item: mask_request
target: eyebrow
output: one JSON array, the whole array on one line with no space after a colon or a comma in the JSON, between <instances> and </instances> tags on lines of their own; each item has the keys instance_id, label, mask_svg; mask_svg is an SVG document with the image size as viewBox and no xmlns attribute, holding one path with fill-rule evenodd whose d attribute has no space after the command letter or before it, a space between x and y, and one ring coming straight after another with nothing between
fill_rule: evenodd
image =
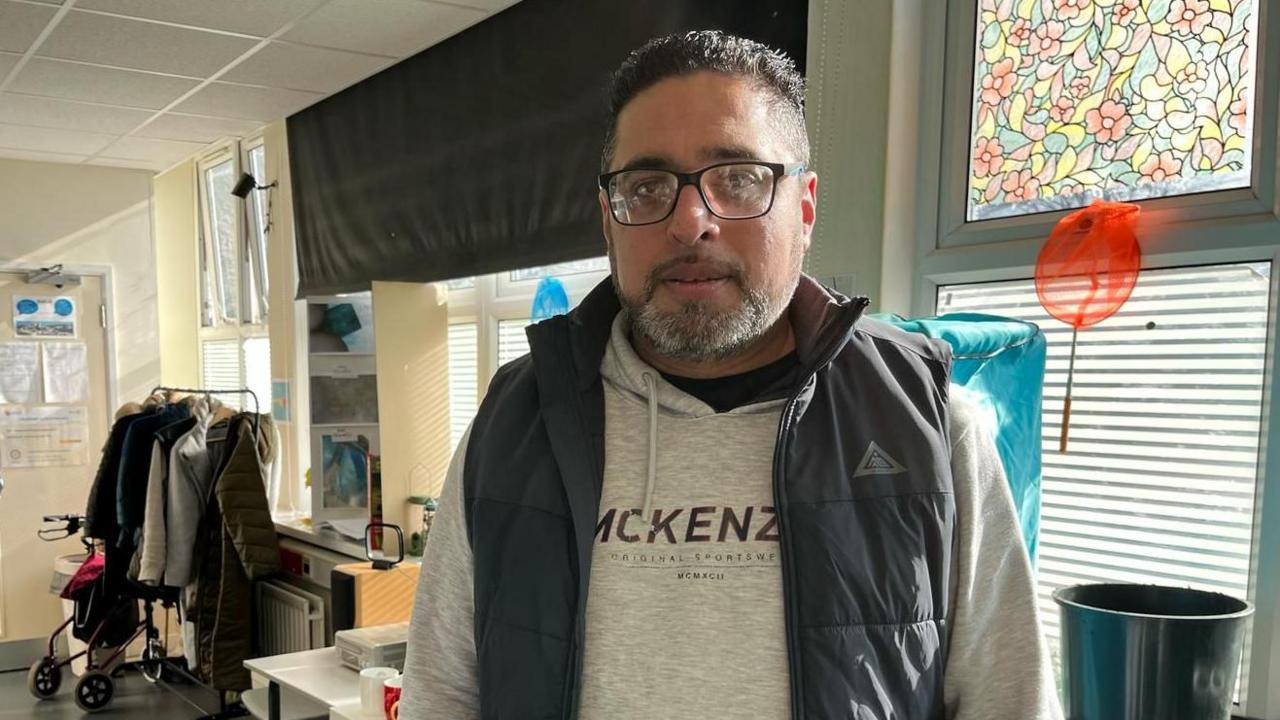
<instances>
[{"instance_id":1,"label":"eyebrow","mask_svg":"<svg viewBox=\"0 0 1280 720\"><path fill-rule=\"evenodd\" d=\"M716 146L711 148L705 149L700 153L700 156L712 161L725 160L747 160L756 161L760 159L755 151L745 146Z\"/></svg>"},{"instance_id":2,"label":"eyebrow","mask_svg":"<svg viewBox=\"0 0 1280 720\"><path fill-rule=\"evenodd\" d=\"M714 146L709 148L705 148L699 152L699 157L710 162L737 160L759 161L756 152L744 146ZM656 155L644 155L631 159L618 170L647 169L671 169L676 165L669 156Z\"/></svg>"}]
</instances>

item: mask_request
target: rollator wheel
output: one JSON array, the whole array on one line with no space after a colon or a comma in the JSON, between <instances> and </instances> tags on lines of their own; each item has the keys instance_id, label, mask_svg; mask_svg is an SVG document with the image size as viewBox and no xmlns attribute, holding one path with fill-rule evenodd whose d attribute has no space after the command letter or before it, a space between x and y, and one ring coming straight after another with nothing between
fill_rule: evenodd
<instances>
[{"instance_id":1,"label":"rollator wheel","mask_svg":"<svg viewBox=\"0 0 1280 720\"><path fill-rule=\"evenodd\" d=\"M27 686L30 693L35 697L42 700L50 698L57 694L62 680L62 671L56 660L50 657L46 657L34 662L29 671L27 679Z\"/></svg>"},{"instance_id":2,"label":"rollator wheel","mask_svg":"<svg viewBox=\"0 0 1280 720\"><path fill-rule=\"evenodd\" d=\"M165 649L158 638L149 638L141 655L141 661L138 666L143 677L149 682L154 684L162 678L163 672L163 666L162 661L165 656Z\"/></svg>"},{"instance_id":3,"label":"rollator wheel","mask_svg":"<svg viewBox=\"0 0 1280 720\"><path fill-rule=\"evenodd\" d=\"M78 680L75 689L75 702L80 709L90 713L102 710L109 704L114 694L114 683L107 673L100 671L93 671L87 673Z\"/></svg>"}]
</instances>

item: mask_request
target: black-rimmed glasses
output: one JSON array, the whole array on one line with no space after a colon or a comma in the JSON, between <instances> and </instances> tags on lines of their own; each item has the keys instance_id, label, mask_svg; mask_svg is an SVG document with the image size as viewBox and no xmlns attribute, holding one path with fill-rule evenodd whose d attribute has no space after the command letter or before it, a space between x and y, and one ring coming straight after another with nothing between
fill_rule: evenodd
<instances>
[{"instance_id":1,"label":"black-rimmed glasses","mask_svg":"<svg viewBox=\"0 0 1280 720\"><path fill-rule=\"evenodd\" d=\"M694 185L711 214L722 219L749 219L763 216L771 210L778 182L781 178L800 175L806 169L804 163L779 163L734 161L715 164L691 173L680 173L662 169L625 169L604 174L599 177L599 185L606 195L614 219L621 224L630 226L653 224L667 219L673 212L680 192L685 185Z\"/></svg>"}]
</instances>

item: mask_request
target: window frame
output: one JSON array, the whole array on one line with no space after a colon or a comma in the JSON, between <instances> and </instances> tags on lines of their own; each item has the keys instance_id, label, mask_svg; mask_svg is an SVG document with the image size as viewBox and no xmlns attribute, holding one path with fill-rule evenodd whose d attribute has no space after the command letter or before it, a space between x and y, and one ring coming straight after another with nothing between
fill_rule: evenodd
<instances>
[{"instance_id":1,"label":"window frame","mask_svg":"<svg viewBox=\"0 0 1280 720\"><path fill-rule=\"evenodd\" d=\"M241 224L244 230L240 242L242 256L240 266L246 277L253 277L255 283L240 283L242 309L258 306L260 323L246 322L243 311L241 321L245 324L266 324L269 311L269 276L267 272L267 264L270 223L270 198L266 197L273 189L251 191L244 202ZM263 155L263 172L265 176L266 165L264 136L258 135L240 143L240 167L253 176L260 187L268 186L265 177L260 177L254 172L252 154L260 149ZM257 223L259 214L265 219L259 237ZM256 286L258 298L251 297Z\"/></svg>"},{"instance_id":2,"label":"window frame","mask_svg":"<svg viewBox=\"0 0 1280 720\"><path fill-rule=\"evenodd\" d=\"M918 134L914 159L889 168L889 185L901 178L920 190L912 216L914 239L911 310L914 316L932 315L939 286L1032 277L1042 240L1069 210L972 222L966 220L977 0L947 0L944 13L918 8L901 16L920 35L920 66L897 68L895 78L915 89ZM1158 243L1144 246L1143 269L1236 262L1268 261L1280 269L1280 193L1277 188L1280 131L1280 4L1255 1L1257 41L1255 55L1252 182L1248 188L1138 201L1145 220L1161 227ZM1277 380L1276 353L1280 332L1280 273L1273 272L1268 310L1267 358L1265 363L1248 599L1256 608L1246 640L1249 669L1242 682L1239 712L1250 717L1280 718L1280 415L1273 416L1272 408L1280 407L1280 385Z\"/></svg>"},{"instance_id":3,"label":"window frame","mask_svg":"<svg viewBox=\"0 0 1280 720\"><path fill-rule=\"evenodd\" d=\"M219 147L200 158L197 163L197 203L200 232L197 238L198 251L207 263L202 270L202 288L207 281L212 295L210 299L213 308L211 325L201 325L206 328L238 324L242 321L244 307L240 279L237 275L236 293L239 303L235 319L227 317L221 284L221 262L216 244L218 240L212 210L208 201L207 171L231 161L232 177L238 177L240 158L234 142ZM243 213L233 213L234 220L233 237L237 250L237 271L243 266L241 246L244 230Z\"/></svg>"},{"instance_id":4,"label":"window frame","mask_svg":"<svg viewBox=\"0 0 1280 720\"><path fill-rule=\"evenodd\" d=\"M519 280L512 280L509 274L515 270L507 270L488 276L496 279L495 293L497 298L509 298L514 297L523 299L526 295L531 303L538 284L542 278ZM601 275L601 271L576 272L568 275L557 275L553 276L561 281L571 298L585 296L609 271L604 270L605 275Z\"/></svg>"}]
</instances>

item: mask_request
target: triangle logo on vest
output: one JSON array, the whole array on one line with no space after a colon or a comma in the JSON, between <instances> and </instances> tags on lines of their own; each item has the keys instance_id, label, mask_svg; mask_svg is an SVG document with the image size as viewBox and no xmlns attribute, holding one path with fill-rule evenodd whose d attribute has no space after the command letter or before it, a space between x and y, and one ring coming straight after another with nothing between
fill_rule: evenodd
<instances>
[{"instance_id":1,"label":"triangle logo on vest","mask_svg":"<svg viewBox=\"0 0 1280 720\"><path fill-rule=\"evenodd\" d=\"M873 441L867 449L853 476L855 478L872 475L891 475L901 473L907 470L904 466L889 455Z\"/></svg>"}]
</instances>

